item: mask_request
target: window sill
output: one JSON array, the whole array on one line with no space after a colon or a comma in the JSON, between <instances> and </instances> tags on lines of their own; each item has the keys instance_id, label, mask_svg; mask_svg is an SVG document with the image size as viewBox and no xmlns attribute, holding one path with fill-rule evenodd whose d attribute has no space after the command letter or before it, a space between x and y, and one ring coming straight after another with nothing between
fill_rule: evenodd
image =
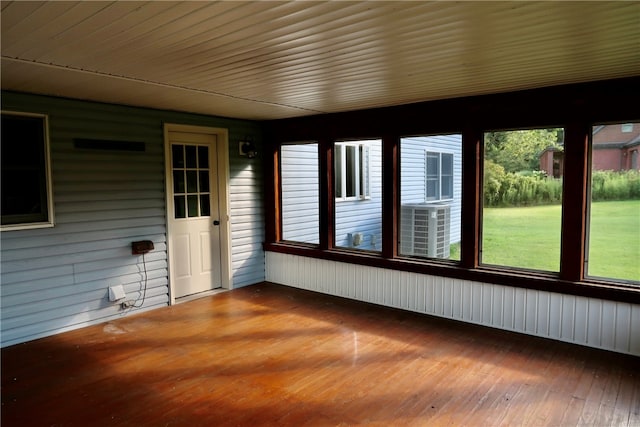
<instances>
[{"instance_id":1,"label":"window sill","mask_svg":"<svg viewBox=\"0 0 640 427\"><path fill-rule=\"evenodd\" d=\"M635 286L631 284L595 280L591 278L583 281L569 281L558 278L557 274L531 271L521 271L513 269L505 270L494 267L481 267L470 269L459 266L457 262L445 260L416 260L404 258L384 258L377 252L354 251L343 249L335 249L323 250L317 247L289 242L264 243L263 247L265 251L289 254L346 263L453 278L520 288L567 294L636 304L640 304L640 286Z\"/></svg>"},{"instance_id":2,"label":"window sill","mask_svg":"<svg viewBox=\"0 0 640 427\"><path fill-rule=\"evenodd\" d=\"M355 196L357 197L337 198L335 200L336 203L348 202L357 201L362 201L371 200L371 196Z\"/></svg>"},{"instance_id":3,"label":"window sill","mask_svg":"<svg viewBox=\"0 0 640 427\"><path fill-rule=\"evenodd\" d=\"M37 223L23 224L18 224L4 225L0 226L0 232L14 231L25 230L37 229L46 228L51 228L55 226L55 224L51 222L41 222Z\"/></svg>"}]
</instances>

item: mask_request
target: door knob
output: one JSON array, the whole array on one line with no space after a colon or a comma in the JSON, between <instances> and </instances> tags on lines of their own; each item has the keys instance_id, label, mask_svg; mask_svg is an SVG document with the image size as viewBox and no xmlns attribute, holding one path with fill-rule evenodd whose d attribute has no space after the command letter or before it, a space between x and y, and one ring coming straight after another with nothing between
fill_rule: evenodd
<instances>
[{"instance_id":1,"label":"door knob","mask_svg":"<svg viewBox=\"0 0 640 427\"><path fill-rule=\"evenodd\" d=\"M217 220L214 220L213 223L213 225L217 226L218 225L221 223Z\"/></svg>"}]
</instances>

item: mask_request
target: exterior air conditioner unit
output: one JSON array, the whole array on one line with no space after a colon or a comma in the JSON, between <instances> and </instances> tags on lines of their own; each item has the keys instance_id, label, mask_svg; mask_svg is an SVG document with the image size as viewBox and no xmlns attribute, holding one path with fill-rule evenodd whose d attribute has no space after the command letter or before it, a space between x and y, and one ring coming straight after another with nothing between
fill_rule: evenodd
<instances>
[{"instance_id":1,"label":"exterior air conditioner unit","mask_svg":"<svg viewBox=\"0 0 640 427\"><path fill-rule=\"evenodd\" d=\"M450 254L450 205L444 204L418 203L420 204L406 204L401 206L400 251L401 255L409 255L436 258L449 258Z\"/></svg>"}]
</instances>

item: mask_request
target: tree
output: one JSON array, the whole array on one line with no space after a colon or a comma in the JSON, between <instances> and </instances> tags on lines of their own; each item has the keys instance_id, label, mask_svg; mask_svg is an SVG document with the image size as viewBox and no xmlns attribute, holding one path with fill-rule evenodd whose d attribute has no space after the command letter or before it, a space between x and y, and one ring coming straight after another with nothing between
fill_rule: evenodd
<instances>
[{"instance_id":1,"label":"tree","mask_svg":"<svg viewBox=\"0 0 640 427\"><path fill-rule=\"evenodd\" d=\"M485 134L485 159L490 160L504 167L505 171L514 173L522 171L539 170L539 155L545 149L555 147L559 147L559 143L562 136L561 129L534 129L528 130L489 132Z\"/></svg>"}]
</instances>

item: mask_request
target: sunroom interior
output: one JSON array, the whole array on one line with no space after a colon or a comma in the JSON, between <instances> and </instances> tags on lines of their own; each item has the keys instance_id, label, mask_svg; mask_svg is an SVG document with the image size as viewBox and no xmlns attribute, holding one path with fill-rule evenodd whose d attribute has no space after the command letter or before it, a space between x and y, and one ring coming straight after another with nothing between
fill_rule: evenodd
<instances>
[{"instance_id":1,"label":"sunroom interior","mask_svg":"<svg viewBox=\"0 0 640 427\"><path fill-rule=\"evenodd\" d=\"M632 425L640 419L640 165L640 115L636 106L640 77L640 4L626 2L2 2L2 92L3 148L1 264L3 422L82 423L110 418L116 422L239 425L434 424L508 425L516 419L550 425L609 424ZM463 352L477 363L437 374L441 381L463 371L470 398L443 397L427 378L439 347L446 358L483 340L489 343ZM592 135L605 127L613 131L606 143L619 151L619 170L598 170ZM47 381L105 404L72 414L73 407L47 391ZM570 385L547 381L528 389L528 369L509 379L506 374L525 361ZM35 123L39 163L22 162L23 131ZM365 378L379 367L400 382L391 394ZM197 283L182 270L201 255L211 273ZM181 222L204 217L203 228L183 239ZM16 207L31 184L35 189L36 211ZM216 244L194 249L183 242L204 234ZM421 397L410 391L412 374L403 364L418 368ZM366 349L382 354L386 346L401 355L377 361ZM115 392L138 382L147 396ZM171 409L166 417L149 409L169 399ZM474 371L501 378L502 383L485 384ZM34 167L42 173L34 182L19 177ZM43 413L25 414L25 407L43 404ZM310 396L323 388L327 400L320 404ZM313 355L311 365L295 353L297 348ZM554 153L545 173L542 153ZM136 413L135 398L141 398L147 410ZM165 343L151 331L166 327ZM52 365L36 363L38 354L46 354ZM208 355L224 361L225 367L212 365ZM175 376L160 368L174 362ZM555 396L558 403L552 410L544 404ZM426 344L406 335L405 326ZM185 361L197 355L199 368ZM504 362L510 369L488 370ZM360 394L343 392L355 385ZM573 363L582 371L567 372Z\"/></svg>"}]
</instances>

